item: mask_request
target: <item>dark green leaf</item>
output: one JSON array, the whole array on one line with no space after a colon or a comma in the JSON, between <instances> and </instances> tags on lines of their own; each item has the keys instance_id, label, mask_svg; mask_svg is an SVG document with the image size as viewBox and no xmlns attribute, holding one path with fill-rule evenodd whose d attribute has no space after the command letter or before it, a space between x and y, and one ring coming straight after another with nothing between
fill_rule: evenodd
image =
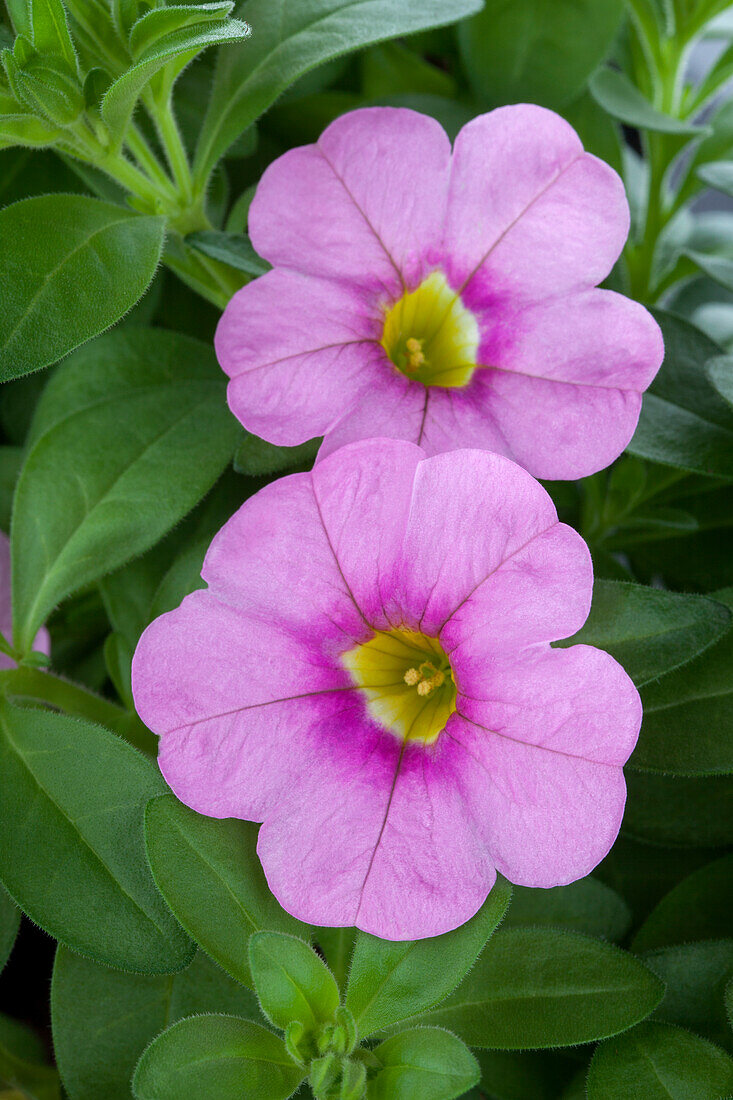
<instances>
[{"instance_id":1,"label":"dark green leaf","mask_svg":"<svg viewBox=\"0 0 733 1100\"><path fill-rule=\"evenodd\" d=\"M198 251L237 269L256 277L266 273L271 266L261 259L255 251L246 235L242 234L234 234L211 230L190 234L186 239L187 243Z\"/></svg>"},{"instance_id":2,"label":"dark green leaf","mask_svg":"<svg viewBox=\"0 0 733 1100\"><path fill-rule=\"evenodd\" d=\"M32 919L68 946L107 964L141 972L163 973L181 969L191 958L193 947L159 896L146 865L143 838L143 813L146 802L165 787L156 766L112 733L89 723L39 709L21 709L3 701L0 705L0 767L3 777L3 828L0 832L0 874L11 895Z\"/></svg>"},{"instance_id":3,"label":"dark green leaf","mask_svg":"<svg viewBox=\"0 0 733 1100\"><path fill-rule=\"evenodd\" d=\"M176 1100L199 1097L209 1100L233 1100L240 1097L261 1100L286 1100L303 1079L304 1073L290 1058L283 1042L271 1032L247 1020L223 1015L203 1015L180 1021L161 1034L144 1052L134 1076L133 1091L136 1100Z\"/></svg>"},{"instance_id":4,"label":"dark green leaf","mask_svg":"<svg viewBox=\"0 0 733 1100\"><path fill-rule=\"evenodd\" d=\"M319 927L315 933L318 945L325 957L326 961L338 984L340 989L345 989L355 942L358 931L354 928L341 928Z\"/></svg>"},{"instance_id":5,"label":"dark green leaf","mask_svg":"<svg viewBox=\"0 0 733 1100\"><path fill-rule=\"evenodd\" d=\"M635 957L615 947L576 933L521 927L499 932L491 939L479 961L454 994L438 1008L420 1015L417 1021L450 1028L471 1046L513 1050L570 1046L614 1035L643 1019L653 1011L663 996L663 983Z\"/></svg>"},{"instance_id":6,"label":"dark green leaf","mask_svg":"<svg viewBox=\"0 0 733 1100\"><path fill-rule=\"evenodd\" d=\"M443 97L447 100L454 99L458 91L456 81L446 72L436 66L402 43L388 42L365 51L362 57L362 93L367 99L380 100L385 97L404 94Z\"/></svg>"},{"instance_id":7,"label":"dark green leaf","mask_svg":"<svg viewBox=\"0 0 733 1100\"><path fill-rule=\"evenodd\" d=\"M187 337L162 330L130 329L111 334L77 354L56 373L44 394L38 414L44 429L29 453L17 489L12 535L14 571L14 618L18 644L26 648L51 609L67 595L150 547L191 509L216 480L231 455L239 428L225 405L223 380L211 349Z\"/></svg>"},{"instance_id":8,"label":"dark green leaf","mask_svg":"<svg viewBox=\"0 0 733 1100\"><path fill-rule=\"evenodd\" d=\"M23 460L23 451L21 447L1 446L0 451L0 530L7 532L10 528L13 495Z\"/></svg>"},{"instance_id":9,"label":"dark green leaf","mask_svg":"<svg viewBox=\"0 0 733 1100\"><path fill-rule=\"evenodd\" d=\"M731 614L726 606L704 597L676 593L626 582L595 580L591 611L586 623L576 635L557 644L564 647L579 643L589 644L607 650L620 662L639 687L688 662L719 639L731 626Z\"/></svg>"},{"instance_id":10,"label":"dark green leaf","mask_svg":"<svg viewBox=\"0 0 733 1100\"><path fill-rule=\"evenodd\" d=\"M233 977L251 987L252 981L248 958L248 941L253 932L269 929L290 933L307 930L282 910L269 891L256 852L257 825L234 819L218 820L202 816L179 803L171 794L151 801L146 814L147 852L156 882L166 900L190 935Z\"/></svg>"},{"instance_id":11,"label":"dark green leaf","mask_svg":"<svg viewBox=\"0 0 733 1100\"><path fill-rule=\"evenodd\" d=\"M591 93L604 110L627 125L639 129L678 135L690 135L704 133L705 129L692 123L688 120L676 118L658 111L642 94L625 74L617 70L609 68L602 68L593 77L590 82Z\"/></svg>"},{"instance_id":12,"label":"dark green leaf","mask_svg":"<svg viewBox=\"0 0 733 1100\"><path fill-rule=\"evenodd\" d=\"M557 1055L539 1052L490 1051L483 1050L476 1052L481 1070L481 1092L493 1100L557 1100L561 1085L567 1078L570 1069ZM585 1100L584 1089L580 1096Z\"/></svg>"},{"instance_id":13,"label":"dark green leaf","mask_svg":"<svg viewBox=\"0 0 733 1100\"><path fill-rule=\"evenodd\" d=\"M547 889L535 889L523 887L514 887L512 902L504 922L509 926L553 926L567 928L613 942L620 941L629 929L631 922L631 913L625 902L618 894L603 883L589 876L568 885Z\"/></svg>"},{"instance_id":14,"label":"dark green leaf","mask_svg":"<svg viewBox=\"0 0 733 1100\"><path fill-rule=\"evenodd\" d=\"M480 1080L480 1070L476 1059L461 1041L450 1033L434 1027L419 1027L401 1032L377 1046L373 1053L383 1067L368 1082L367 1094L368 1100L413 1100L418 1097L422 1100L449 1100L461 1096Z\"/></svg>"},{"instance_id":15,"label":"dark green leaf","mask_svg":"<svg viewBox=\"0 0 733 1100\"><path fill-rule=\"evenodd\" d=\"M386 941L365 933L358 933L350 971L346 1002L353 1014L362 1037L440 1003L462 980L503 917L511 897L511 888L505 880L499 878L480 911L464 925L444 935L416 941Z\"/></svg>"},{"instance_id":16,"label":"dark green leaf","mask_svg":"<svg viewBox=\"0 0 733 1100\"><path fill-rule=\"evenodd\" d=\"M630 762L633 767L656 772L695 776L732 773L733 764L733 635L728 634L713 647L682 669L646 687L643 693L644 717L640 739ZM716 599L733 610L733 588L716 593Z\"/></svg>"},{"instance_id":17,"label":"dark green leaf","mask_svg":"<svg viewBox=\"0 0 733 1100\"><path fill-rule=\"evenodd\" d=\"M453 0L449 6L442 0L403 0L397 5L391 0L275 0L248 0L237 12L256 29L256 45L233 48L219 53L212 95L196 152L195 164L196 178L201 182L205 181L216 163L238 137L299 77L325 61L378 42L453 22L478 10L480 0Z\"/></svg>"},{"instance_id":18,"label":"dark green leaf","mask_svg":"<svg viewBox=\"0 0 733 1100\"><path fill-rule=\"evenodd\" d=\"M722 847L733 843L733 779L727 776L685 777L671 776L627 770L628 797L623 826L624 833L651 844L705 847Z\"/></svg>"},{"instance_id":19,"label":"dark green leaf","mask_svg":"<svg viewBox=\"0 0 733 1100\"><path fill-rule=\"evenodd\" d=\"M197 953L189 967L175 975L165 976L136 975L110 969L59 947L54 967L51 997L55 1053L70 1100L129 1100L133 1071L145 1047L168 1025L193 1014L225 1012L260 1020L256 999L250 991L233 981L201 952Z\"/></svg>"},{"instance_id":20,"label":"dark green leaf","mask_svg":"<svg viewBox=\"0 0 733 1100\"><path fill-rule=\"evenodd\" d=\"M0 971L5 966L16 939L20 924L20 911L5 889L0 884Z\"/></svg>"},{"instance_id":21,"label":"dark green leaf","mask_svg":"<svg viewBox=\"0 0 733 1100\"><path fill-rule=\"evenodd\" d=\"M308 1029L316 1030L318 1026L331 1020L339 1003L339 989L331 973L309 944L297 937L279 932L261 931L253 934L249 941L250 967L256 990L263 1012L276 1027L285 1030L291 1021L298 1021Z\"/></svg>"},{"instance_id":22,"label":"dark green leaf","mask_svg":"<svg viewBox=\"0 0 733 1100\"><path fill-rule=\"evenodd\" d=\"M235 454L234 463L235 469L240 473L249 476L269 476L296 468L312 468L321 440L315 439L290 447L277 446L246 432Z\"/></svg>"},{"instance_id":23,"label":"dark green leaf","mask_svg":"<svg viewBox=\"0 0 733 1100\"><path fill-rule=\"evenodd\" d=\"M733 478L733 410L711 384L701 367L708 360L719 355L720 349L706 336L687 322L657 311L665 342L665 361L659 373L644 397L640 422L627 450L640 457L696 473Z\"/></svg>"},{"instance_id":24,"label":"dark green leaf","mask_svg":"<svg viewBox=\"0 0 733 1100\"><path fill-rule=\"evenodd\" d=\"M623 1035L599 1046L592 1060L587 1080L587 1100L683 1100L720 1100L733 1090L733 1059L709 1042L671 1025L647 1022Z\"/></svg>"},{"instance_id":25,"label":"dark green leaf","mask_svg":"<svg viewBox=\"0 0 733 1100\"><path fill-rule=\"evenodd\" d=\"M482 12L460 25L459 38L464 65L474 91L479 97L492 105L516 102L532 102L557 109L579 95L592 71L607 55L623 15L623 4L617 0L555 0L550 4L542 0L488 0Z\"/></svg>"},{"instance_id":26,"label":"dark green leaf","mask_svg":"<svg viewBox=\"0 0 733 1100\"><path fill-rule=\"evenodd\" d=\"M53 1067L46 1065L42 1047L35 1034L10 1017L0 1016L0 1090L6 1085L11 1092L0 1091L0 1095L11 1100L61 1100L60 1084L57 1071Z\"/></svg>"},{"instance_id":27,"label":"dark green leaf","mask_svg":"<svg viewBox=\"0 0 733 1100\"><path fill-rule=\"evenodd\" d=\"M733 1037L727 1020L724 996L726 986L733 976L733 938L687 943L655 951L645 956L645 962L666 984L665 996L655 1014L655 1018L687 1028L726 1048L733 1046Z\"/></svg>"},{"instance_id":28,"label":"dark green leaf","mask_svg":"<svg viewBox=\"0 0 733 1100\"><path fill-rule=\"evenodd\" d=\"M4 290L3 310L0 316L0 381L17 377L50 364L115 323L143 294L153 278L161 253L165 229L164 218L142 216L93 198L68 195L47 195L18 201L0 212L0 277Z\"/></svg>"},{"instance_id":29,"label":"dark green leaf","mask_svg":"<svg viewBox=\"0 0 733 1100\"><path fill-rule=\"evenodd\" d=\"M733 910L733 855L727 855L704 866L691 874L671 890L658 904L638 932L632 945L634 952L643 952L685 942L726 937L731 934L731 914Z\"/></svg>"}]
</instances>

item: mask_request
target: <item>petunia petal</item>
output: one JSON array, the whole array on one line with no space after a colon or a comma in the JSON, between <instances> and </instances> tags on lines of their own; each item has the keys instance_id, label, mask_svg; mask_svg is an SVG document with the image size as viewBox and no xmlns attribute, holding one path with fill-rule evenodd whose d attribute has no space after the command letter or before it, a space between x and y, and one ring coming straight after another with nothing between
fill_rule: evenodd
<instances>
[{"instance_id":1,"label":"petunia petal","mask_svg":"<svg viewBox=\"0 0 733 1100\"><path fill-rule=\"evenodd\" d=\"M379 384L365 390L353 408L347 410L325 437L318 454L318 461L351 443L377 437L408 441L419 446L422 437L429 391L422 385L408 379L394 370L391 377L385 372Z\"/></svg>"},{"instance_id":2,"label":"petunia petal","mask_svg":"<svg viewBox=\"0 0 733 1100\"><path fill-rule=\"evenodd\" d=\"M276 814L264 821L257 847L272 891L288 911L309 923L353 925L384 938L396 940L438 935L460 925L477 911L495 881L495 870L487 850L476 830L460 791L466 761L448 739L431 754L410 746L403 751L395 739L376 736L373 741L364 731L347 728L347 739L351 748L361 740L361 750L345 763L342 757L320 757L286 807L281 801Z\"/></svg>"},{"instance_id":3,"label":"petunia petal","mask_svg":"<svg viewBox=\"0 0 733 1100\"><path fill-rule=\"evenodd\" d=\"M488 307L509 297L515 302L539 300L583 287L593 287L608 275L624 244L629 229L629 213L622 182L613 170L584 150L574 130L556 114L531 104L503 107L473 120L458 134L454 149L445 238L451 285L464 288L464 302L471 308Z\"/></svg>"},{"instance_id":4,"label":"petunia petal","mask_svg":"<svg viewBox=\"0 0 733 1100\"><path fill-rule=\"evenodd\" d=\"M227 398L232 411L248 430L279 445L292 445L325 433L357 400L366 387L374 386L385 369L385 353L378 341L381 334L358 292L346 285L276 269L248 284L231 299L218 325L215 342L219 362L231 379Z\"/></svg>"},{"instance_id":5,"label":"petunia petal","mask_svg":"<svg viewBox=\"0 0 733 1100\"><path fill-rule=\"evenodd\" d=\"M414 286L424 275L441 241L450 165L450 142L437 121L407 109L367 108L344 115L329 126L316 144L292 149L266 169L249 212L249 229L255 249L272 264L360 285L376 297L398 297L404 284Z\"/></svg>"}]
</instances>

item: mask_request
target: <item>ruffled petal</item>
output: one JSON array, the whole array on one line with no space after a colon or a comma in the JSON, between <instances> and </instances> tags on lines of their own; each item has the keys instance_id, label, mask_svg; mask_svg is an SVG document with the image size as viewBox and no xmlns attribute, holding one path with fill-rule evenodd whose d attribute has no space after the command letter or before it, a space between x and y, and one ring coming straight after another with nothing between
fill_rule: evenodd
<instances>
[{"instance_id":1,"label":"ruffled petal","mask_svg":"<svg viewBox=\"0 0 733 1100\"><path fill-rule=\"evenodd\" d=\"M419 446L422 438L429 392L423 385L410 380L393 369L390 375L386 372L379 384L365 390L356 403L332 428L325 437L318 454L318 461L350 443L376 437L404 440Z\"/></svg>"},{"instance_id":2,"label":"ruffled petal","mask_svg":"<svg viewBox=\"0 0 733 1100\"><path fill-rule=\"evenodd\" d=\"M437 253L442 235L450 165L450 143L441 126L433 119L407 109L368 108L348 113L329 125L316 144L291 150L267 167L249 211L249 229L254 248L272 264L359 285L376 297L398 297L404 285L417 285Z\"/></svg>"},{"instance_id":3,"label":"ruffled petal","mask_svg":"<svg viewBox=\"0 0 733 1100\"><path fill-rule=\"evenodd\" d=\"M463 301L470 309L489 308L501 301L535 301L599 283L608 275L629 233L629 211L622 182L612 168L585 152L574 130L555 113L533 105L506 106L472 120L458 135L454 149L445 237L445 249L451 286L463 288Z\"/></svg>"},{"instance_id":4,"label":"ruffled petal","mask_svg":"<svg viewBox=\"0 0 733 1100\"><path fill-rule=\"evenodd\" d=\"M367 310L359 293L349 286L277 269L257 279L238 291L226 308L216 332L215 343L219 363L229 376L228 401L232 411L248 430L279 445L293 445L325 433L358 399L366 387L375 386L384 372L386 355L379 342L381 327Z\"/></svg>"}]
</instances>

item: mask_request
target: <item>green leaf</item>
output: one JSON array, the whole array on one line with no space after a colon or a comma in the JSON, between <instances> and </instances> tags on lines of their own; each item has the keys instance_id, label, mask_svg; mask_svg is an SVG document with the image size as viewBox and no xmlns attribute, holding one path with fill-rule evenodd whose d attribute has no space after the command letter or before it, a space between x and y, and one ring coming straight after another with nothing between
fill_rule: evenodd
<instances>
[{"instance_id":1,"label":"green leaf","mask_svg":"<svg viewBox=\"0 0 733 1100\"><path fill-rule=\"evenodd\" d=\"M646 459L704 475L733 478L733 411L710 382L700 366L719 354L720 349L706 336L686 321L660 311L655 314L662 328L665 344L665 361L660 371L644 396L639 425L627 449L631 453Z\"/></svg>"},{"instance_id":2,"label":"green leaf","mask_svg":"<svg viewBox=\"0 0 733 1100\"><path fill-rule=\"evenodd\" d=\"M0 704L0 769L3 775L3 828L0 834L0 874L10 893L29 917L67 946L113 966L147 973L164 973L181 969L192 957L192 946L156 890L144 859L143 816L145 803L165 786L155 765L106 729L50 711L18 708L5 701Z\"/></svg>"},{"instance_id":3,"label":"green leaf","mask_svg":"<svg viewBox=\"0 0 733 1100\"><path fill-rule=\"evenodd\" d=\"M459 92L455 79L442 69L433 64L400 42L388 42L382 45L373 47L362 54L362 94L366 99L378 100L388 96L410 95L443 97L447 100L454 100Z\"/></svg>"},{"instance_id":4,"label":"green leaf","mask_svg":"<svg viewBox=\"0 0 733 1100\"><path fill-rule=\"evenodd\" d=\"M130 51L134 59L139 59L145 52L168 34L200 24L224 20L232 11L234 4L231 0L219 0L217 2L194 5L177 4L170 7L154 8L144 13L135 23L130 30L129 43Z\"/></svg>"},{"instance_id":5,"label":"green leaf","mask_svg":"<svg viewBox=\"0 0 733 1100\"><path fill-rule=\"evenodd\" d=\"M708 133L706 128L695 125L687 120L676 118L658 111L643 95L625 74L617 70L609 68L602 68L590 80L590 91L600 106L612 116L629 126L643 130L678 135L689 135Z\"/></svg>"},{"instance_id":6,"label":"green leaf","mask_svg":"<svg viewBox=\"0 0 733 1100\"><path fill-rule=\"evenodd\" d=\"M561 1087L568 1075L568 1067L555 1055L541 1052L488 1051L483 1049L476 1054L481 1070L481 1092L493 1100L557 1100ZM584 1088L580 1096L585 1100Z\"/></svg>"},{"instance_id":7,"label":"green leaf","mask_svg":"<svg viewBox=\"0 0 733 1100\"><path fill-rule=\"evenodd\" d=\"M493 105L516 102L532 102L556 109L562 107L580 94L590 74L607 55L622 19L623 7L621 0L557 0L549 4L544 0L488 0L482 12L460 25L458 35L462 58L467 75L476 95Z\"/></svg>"},{"instance_id":8,"label":"green leaf","mask_svg":"<svg viewBox=\"0 0 733 1100\"><path fill-rule=\"evenodd\" d=\"M439 1003L453 991L466 974L505 914L511 895L511 887L504 879L498 879L484 904L475 916L461 927L443 935L416 941L388 941L360 932L357 937L349 976L346 1003L354 1015L360 1035L366 1036Z\"/></svg>"},{"instance_id":9,"label":"green leaf","mask_svg":"<svg viewBox=\"0 0 733 1100\"><path fill-rule=\"evenodd\" d=\"M249 24L236 20L211 26L199 25L174 32L159 40L142 53L137 62L112 84L103 99L101 110L102 117L114 140L120 141L138 99L152 78L169 63L175 61L179 71L193 58L210 46L234 43L248 38L251 32Z\"/></svg>"},{"instance_id":10,"label":"green leaf","mask_svg":"<svg viewBox=\"0 0 733 1100\"><path fill-rule=\"evenodd\" d=\"M61 0L30 0L33 46L39 54L54 56L62 60L73 74L77 72L77 59L67 22L65 10Z\"/></svg>"},{"instance_id":11,"label":"green leaf","mask_svg":"<svg viewBox=\"0 0 733 1100\"><path fill-rule=\"evenodd\" d=\"M143 1050L166 1026L190 1015L215 1012L226 1012L260 1020L256 999L251 992L233 981L201 952L197 953L189 967L175 975L155 976L126 973L106 967L59 947L56 955L51 992L54 1049L69 1100L129 1100L133 1073Z\"/></svg>"},{"instance_id":12,"label":"green leaf","mask_svg":"<svg viewBox=\"0 0 733 1100\"><path fill-rule=\"evenodd\" d=\"M234 466L237 472L249 476L269 476L297 468L312 468L321 440L315 439L290 447L276 446L246 431L234 457Z\"/></svg>"},{"instance_id":13,"label":"green leaf","mask_svg":"<svg viewBox=\"0 0 733 1100\"><path fill-rule=\"evenodd\" d=\"M39 119L30 114L18 113L16 114L0 114L0 148L14 146L24 146L30 148L44 148L55 144L63 135L63 131L49 122ZM0 358L0 367L4 361ZM0 260L3 255L0 251Z\"/></svg>"},{"instance_id":14,"label":"green leaf","mask_svg":"<svg viewBox=\"0 0 733 1100\"><path fill-rule=\"evenodd\" d=\"M685 878L663 897L638 931L632 945L633 950L638 953L695 940L713 939L729 936L731 931L731 914L733 910L733 855L727 855L702 867Z\"/></svg>"},{"instance_id":15,"label":"green leaf","mask_svg":"<svg viewBox=\"0 0 733 1100\"><path fill-rule=\"evenodd\" d=\"M704 164L698 169L697 174L698 178L709 186L729 195L733 195L733 161L717 161Z\"/></svg>"},{"instance_id":16,"label":"green leaf","mask_svg":"<svg viewBox=\"0 0 733 1100\"><path fill-rule=\"evenodd\" d=\"M480 1070L476 1059L461 1041L450 1033L434 1027L419 1027L401 1032L377 1046L372 1053L382 1066L369 1081L366 1095L369 1100L413 1100L418 1097L422 1100L451 1100L462 1095L480 1080Z\"/></svg>"},{"instance_id":17,"label":"green leaf","mask_svg":"<svg viewBox=\"0 0 733 1100\"><path fill-rule=\"evenodd\" d=\"M249 127L300 76L326 61L375 43L454 22L479 10L481 0L453 0L449 6L442 0L401 0L398 6L391 0L248 0L237 12L257 30L251 46L234 48L219 53L211 99L195 155L195 176L199 183L205 182L214 166L241 133Z\"/></svg>"},{"instance_id":18,"label":"green leaf","mask_svg":"<svg viewBox=\"0 0 733 1100\"><path fill-rule=\"evenodd\" d=\"M733 741L730 732L733 727L733 635L728 634L684 668L647 686L642 694L644 706L644 719L640 739L630 762L633 767L654 772L694 776L733 773ZM733 588L716 593L716 600L733 610Z\"/></svg>"},{"instance_id":19,"label":"green leaf","mask_svg":"<svg viewBox=\"0 0 733 1100\"><path fill-rule=\"evenodd\" d=\"M234 819L219 820L201 816L181 804L169 793L150 802L146 814L146 836L148 856L156 883L171 908L191 936L231 975L248 986L253 985L248 956L248 943L251 934L265 928L296 934L307 929L282 910L268 889L256 852L257 825Z\"/></svg>"},{"instance_id":20,"label":"green leaf","mask_svg":"<svg viewBox=\"0 0 733 1100\"><path fill-rule=\"evenodd\" d=\"M133 1094L137 1100L180 1100L184 1097L200 1097L209 1100L232 1100L236 1097L264 1100L286 1100L303 1080L304 1073L290 1058L283 1042L271 1032L247 1020L224 1015L202 1015L180 1021L159 1035L142 1055L133 1080Z\"/></svg>"},{"instance_id":21,"label":"green leaf","mask_svg":"<svg viewBox=\"0 0 733 1100\"><path fill-rule=\"evenodd\" d=\"M153 278L161 253L165 229L164 218L142 216L96 199L69 195L48 195L22 200L0 211L0 280L4 288L3 310L0 316L0 381L18 377L50 364L115 323L143 294Z\"/></svg>"},{"instance_id":22,"label":"green leaf","mask_svg":"<svg viewBox=\"0 0 733 1100\"><path fill-rule=\"evenodd\" d=\"M18 645L25 649L52 608L67 595L149 548L191 509L216 480L232 453L240 429L225 405L224 384L211 347L162 329L130 329L111 334L75 355L57 371L45 391L37 415L44 428L27 457L17 488L12 535L14 620Z\"/></svg>"},{"instance_id":23,"label":"green leaf","mask_svg":"<svg viewBox=\"0 0 733 1100\"><path fill-rule=\"evenodd\" d=\"M54 1067L44 1064L43 1050L35 1034L10 1017L0 1016L0 1090L6 1086L11 1090L10 1094L0 1091L0 1096L15 1100L61 1100L60 1084L58 1074Z\"/></svg>"},{"instance_id":24,"label":"green leaf","mask_svg":"<svg viewBox=\"0 0 733 1100\"><path fill-rule=\"evenodd\" d=\"M622 940L631 925L631 913L625 901L613 890L600 881L589 876L568 885L545 889L535 889L524 887L514 887L511 905L505 919L505 924L511 927L526 926L555 926L569 929L614 942Z\"/></svg>"},{"instance_id":25,"label":"green leaf","mask_svg":"<svg viewBox=\"0 0 733 1100\"><path fill-rule=\"evenodd\" d=\"M733 1091L733 1060L726 1053L707 1041L669 1024L647 1022L612 1041L601 1044L593 1057L587 1079L587 1100L653 1100L719 1100Z\"/></svg>"},{"instance_id":26,"label":"green leaf","mask_svg":"<svg viewBox=\"0 0 733 1100\"><path fill-rule=\"evenodd\" d=\"M705 597L676 593L632 583L600 579L595 581L590 615L581 630L574 637L555 644L565 647L580 643L596 646L610 652L623 666L639 687L687 663L714 643L730 629L732 615L726 606Z\"/></svg>"},{"instance_id":27,"label":"green leaf","mask_svg":"<svg viewBox=\"0 0 733 1100\"><path fill-rule=\"evenodd\" d=\"M617 1034L648 1016L662 999L663 985L655 975L635 957L615 947L576 933L530 928L503 930L491 939L480 959L454 994L438 1008L421 1014L415 1022L444 1026L458 1035L470 1046L512 1050L571 1046Z\"/></svg>"},{"instance_id":28,"label":"green leaf","mask_svg":"<svg viewBox=\"0 0 733 1100\"><path fill-rule=\"evenodd\" d=\"M291 1021L298 1021L308 1029L316 1030L320 1025L331 1020L339 1003L339 990L333 975L311 947L298 937L279 932L261 931L252 935L249 941L250 967L256 990L263 1012L276 1027L285 1030Z\"/></svg>"},{"instance_id":29,"label":"green leaf","mask_svg":"<svg viewBox=\"0 0 733 1100\"><path fill-rule=\"evenodd\" d=\"M10 529L13 495L24 457L22 448L13 446L1 446L0 451L0 530L6 531Z\"/></svg>"},{"instance_id":30,"label":"green leaf","mask_svg":"<svg viewBox=\"0 0 733 1100\"><path fill-rule=\"evenodd\" d=\"M340 989L345 989L349 973L354 946L358 933L355 928L318 927L315 932L316 939L330 969L336 979Z\"/></svg>"},{"instance_id":31,"label":"green leaf","mask_svg":"<svg viewBox=\"0 0 733 1100\"><path fill-rule=\"evenodd\" d=\"M666 983L665 997L655 1013L655 1018L687 1028L726 1048L733 1046L733 1036L728 1023L724 998L726 985L733 977L733 939L719 939L684 944L659 950L646 955L645 962Z\"/></svg>"},{"instance_id":32,"label":"green leaf","mask_svg":"<svg viewBox=\"0 0 733 1100\"><path fill-rule=\"evenodd\" d=\"M258 256L246 235L228 233L212 230L193 233L186 237L186 242L198 251L255 277L259 276L270 270L270 265Z\"/></svg>"},{"instance_id":33,"label":"green leaf","mask_svg":"<svg viewBox=\"0 0 733 1100\"><path fill-rule=\"evenodd\" d=\"M733 843L733 780L728 776L682 777L641 772L629 769L626 774L628 797L623 825L624 834L651 844L703 847L722 847Z\"/></svg>"},{"instance_id":34,"label":"green leaf","mask_svg":"<svg viewBox=\"0 0 733 1100\"><path fill-rule=\"evenodd\" d=\"M4 967L9 957L19 930L21 913L10 896L1 884L0 886L0 971Z\"/></svg>"}]
</instances>

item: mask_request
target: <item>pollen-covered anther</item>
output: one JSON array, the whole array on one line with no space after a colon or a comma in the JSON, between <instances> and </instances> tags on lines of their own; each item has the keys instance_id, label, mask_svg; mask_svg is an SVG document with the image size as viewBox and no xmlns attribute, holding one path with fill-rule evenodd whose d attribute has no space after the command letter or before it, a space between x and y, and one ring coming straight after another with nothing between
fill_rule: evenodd
<instances>
[{"instance_id":1,"label":"pollen-covered anther","mask_svg":"<svg viewBox=\"0 0 733 1100\"><path fill-rule=\"evenodd\" d=\"M435 689L441 686L445 680L445 675L443 671L435 668L431 662L423 662L420 666L411 668L406 671L403 678L405 683L409 686L416 686L418 695L425 698Z\"/></svg>"},{"instance_id":2,"label":"pollen-covered anther","mask_svg":"<svg viewBox=\"0 0 733 1100\"><path fill-rule=\"evenodd\" d=\"M422 342L415 337L411 337L406 340L405 346L407 354L406 357L406 365L409 371L416 371L426 364L426 359L422 347Z\"/></svg>"},{"instance_id":3,"label":"pollen-covered anther","mask_svg":"<svg viewBox=\"0 0 733 1100\"><path fill-rule=\"evenodd\" d=\"M426 697L432 693L432 691L444 684L445 676L441 670L437 670L430 678L424 680L417 685L417 691L420 696Z\"/></svg>"},{"instance_id":4,"label":"pollen-covered anther","mask_svg":"<svg viewBox=\"0 0 733 1100\"><path fill-rule=\"evenodd\" d=\"M409 668L404 675L404 682L409 686L415 686L419 684L422 678L418 668Z\"/></svg>"}]
</instances>

